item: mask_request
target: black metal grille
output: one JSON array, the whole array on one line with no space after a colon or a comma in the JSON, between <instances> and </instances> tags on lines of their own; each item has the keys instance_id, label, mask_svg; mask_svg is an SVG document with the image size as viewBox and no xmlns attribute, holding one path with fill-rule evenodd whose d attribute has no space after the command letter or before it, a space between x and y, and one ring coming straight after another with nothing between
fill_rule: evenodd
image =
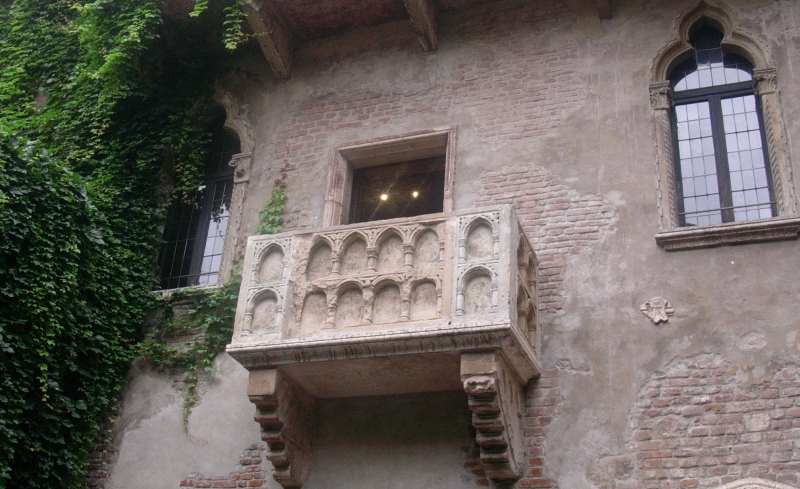
<instances>
[{"instance_id":1,"label":"black metal grille","mask_svg":"<svg viewBox=\"0 0 800 489\"><path fill-rule=\"evenodd\" d=\"M214 285L218 283L222 261L224 242L227 232L233 184L233 169L228 164L235 153L239 152L238 138L227 130L221 137L216 139L208 160L206 185L198 191L193 203L176 203L169 209L159 258L160 274L159 288L167 289L201 285Z\"/></svg>"}]
</instances>

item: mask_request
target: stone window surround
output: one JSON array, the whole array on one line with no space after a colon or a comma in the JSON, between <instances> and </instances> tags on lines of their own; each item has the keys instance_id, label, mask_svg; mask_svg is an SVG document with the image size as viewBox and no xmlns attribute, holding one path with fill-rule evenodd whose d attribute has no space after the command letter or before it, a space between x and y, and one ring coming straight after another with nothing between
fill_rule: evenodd
<instances>
[{"instance_id":1,"label":"stone window surround","mask_svg":"<svg viewBox=\"0 0 800 489\"><path fill-rule=\"evenodd\" d=\"M650 105L655 125L657 184L657 203L659 230L655 236L657 244L668 251L711 247L715 246L777 240L796 239L800 233L800 222L789 149L781 112L777 70L758 43L734 24L728 12L715 1L701 0L688 12L678 17L675 30L680 36L663 47L651 68ZM751 61L754 67L755 94L760 98L771 174L778 216L770 219L736 222L705 226L679 226L677 186L675 168L675 156L671 115L673 105L669 71L693 49L689 41L689 30L700 18L707 18L717 23L724 34L722 47Z\"/></svg>"},{"instance_id":2,"label":"stone window surround","mask_svg":"<svg viewBox=\"0 0 800 489\"><path fill-rule=\"evenodd\" d=\"M456 133L455 128L445 127L410 133L398 136L384 137L340 146L334 150L329 168L322 227L335 226L346 222L349 211L353 169L415 160L445 154L445 167L443 215L450 215L453 210L453 199Z\"/></svg>"}]
</instances>

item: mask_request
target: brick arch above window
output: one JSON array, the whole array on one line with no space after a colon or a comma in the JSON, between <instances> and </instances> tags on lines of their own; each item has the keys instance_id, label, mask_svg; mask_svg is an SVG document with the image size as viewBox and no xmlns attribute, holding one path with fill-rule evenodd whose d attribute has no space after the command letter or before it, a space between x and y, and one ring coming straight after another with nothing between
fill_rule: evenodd
<instances>
[{"instance_id":1,"label":"brick arch above window","mask_svg":"<svg viewBox=\"0 0 800 489\"><path fill-rule=\"evenodd\" d=\"M729 9L722 4L708 0L702 0L676 19L674 29L676 36L661 49L651 65L650 105L655 127L657 183L657 205L660 229L656 235L656 242L666 250L675 250L783 239L796 239L800 230L800 222L789 149L781 112L777 71L768 54L755 37L741 30L734 21ZM694 25L704 19L712 23L723 35L722 48L748 60L753 66L754 92L758 98L762 112L768 159L771 172L777 216L766 220L725 223L717 225L682 227L679 217L679 200L672 121L673 93L669 78L672 69L690 56L694 49L690 41L690 33Z\"/></svg>"}]
</instances>

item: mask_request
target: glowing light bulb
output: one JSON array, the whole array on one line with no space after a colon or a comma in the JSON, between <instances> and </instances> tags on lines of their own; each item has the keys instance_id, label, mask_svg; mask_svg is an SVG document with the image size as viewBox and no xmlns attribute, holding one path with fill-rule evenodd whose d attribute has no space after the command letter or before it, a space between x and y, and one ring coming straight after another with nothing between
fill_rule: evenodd
<instances>
[{"instance_id":1,"label":"glowing light bulb","mask_svg":"<svg viewBox=\"0 0 800 489\"><path fill-rule=\"evenodd\" d=\"M387 201L389 197L388 194L384 193L382 193L379 198L380 198L381 201Z\"/></svg>"},{"instance_id":2,"label":"glowing light bulb","mask_svg":"<svg viewBox=\"0 0 800 489\"><path fill-rule=\"evenodd\" d=\"M412 198L416 199L419 196L419 192L417 190L413 190L411 194Z\"/></svg>"}]
</instances>

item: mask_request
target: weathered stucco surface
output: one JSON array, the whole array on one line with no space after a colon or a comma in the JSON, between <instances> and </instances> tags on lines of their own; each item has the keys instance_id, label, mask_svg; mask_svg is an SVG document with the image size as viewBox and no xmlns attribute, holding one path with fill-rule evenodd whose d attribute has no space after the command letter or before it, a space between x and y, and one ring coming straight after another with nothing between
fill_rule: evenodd
<instances>
[{"instance_id":1,"label":"weathered stucco surface","mask_svg":"<svg viewBox=\"0 0 800 489\"><path fill-rule=\"evenodd\" d=\"M135 365L130 374L130 379L123 401L124 407L115 427L115 441L118 453L106 487L110 489L149 488L157 489L178 487L179 482L193 472L227 474L235 465L241 452L250 445L259 441L257 424L253 420L254 408L243 394L247 384L247 372L226 354L217 358L214 377L202 385L202 395L199 403L192 411L185 431L183 421L183 393L179 386L174 384L174 379L155 373L143 366Z\"/></svg>"},{"instance_id":2,"label":"weathered stucco surface","mask_svg":"<svg viewBox=\"0 0 800 489\"><path fill-rule=\"evenodd\" d=\"M279 83L256 51L224 85L246 109L255 141L241 232L250 235L277 178L288 184L287 228L316 228L322 224L326 178L335 148L357 142L440 128L456 128L454 209L513 202L539 260L543 378L528 385L524 427L530 469L518 487L577 489L709 488L749 476L800 485L800 366L799 243L794 240L666 253L653 240L658 229L654 132L648 92L650 66L660 49L675 37L674 20L697 1L616 0L612 19L600 20L588 1L537 0L529 2L496 2L440 16L438 51L421 53L412 34L399 21L305 44L296 52L291 80ZM385 399L325 403L309 488L471 487L480 476L465 476L468 417L462 403L433 396L405 409ZM166 381L146 372L134 372L119 429L120 456L112 471L111 488L174 488L191 472L222 476L235 469L239 454L259 438L246 395L246 371L227 360L192 417L189 438L181 431L179 394ZM800 128L800 3L792 0L728 0L724 5L737 22L763 45L777 69L784 124L797 181ZM639 307L654 296L666 298L675 310L667 323L653 324ZM386 417L374 413L382 402Z\"/></svg>"}]
</instances>

